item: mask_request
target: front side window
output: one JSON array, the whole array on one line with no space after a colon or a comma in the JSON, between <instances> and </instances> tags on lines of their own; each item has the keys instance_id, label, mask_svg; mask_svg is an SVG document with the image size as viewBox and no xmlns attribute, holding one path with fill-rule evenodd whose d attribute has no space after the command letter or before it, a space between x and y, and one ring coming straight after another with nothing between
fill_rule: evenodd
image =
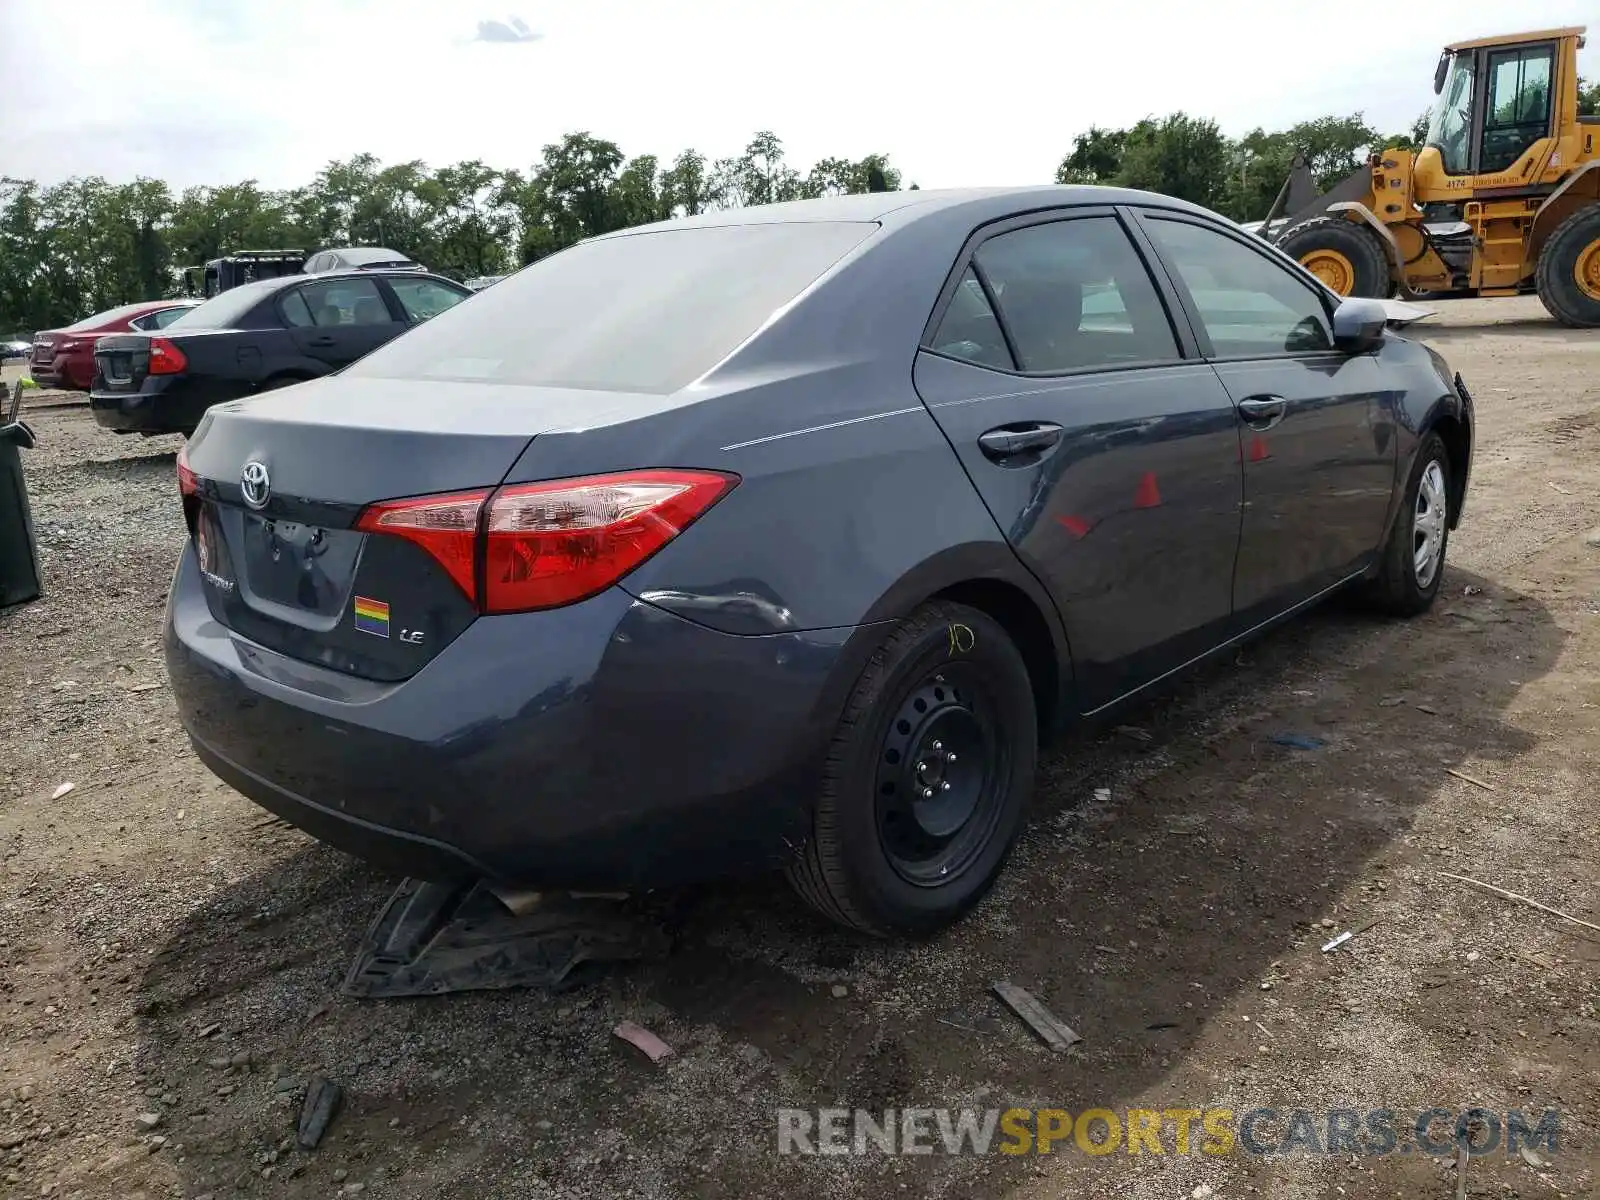
<instances>
[{"instance_id":1,"label":"front side window","mask_svg":"<svg viewBox=\"0 0 1600 1200\"><path fill-rule=\"evenodd\" d=\"M1334 344L1327 309L1320 292L1285 266L1217 230L1183 221L1155 218L1146 223L1164 258L1186 289L1217 357L1265 356L1330 350Z\"/></svg>"},{"instance_id":2,"label":"front side window","mask_svg":"<svg viewBox=\"0 0 1600 1200\"><path fill-rule=\"evenodd\" d=\"M1051 373L1173 361L1180 358L1175 336L1155 286L1122 226L1113 216L1070 219L1029 226L987 239L974 254L975 267L993 291L1021 371Z\"/></svg>"},{"instance_id":3,"label":"front side window","mask_svg":"<svg viewBox=\"0 0 1600 1200\"><path fill-rule=\"evenodd\" d=\"M465 298L465 294L429 279L391 279L390 285L410 321L417 322L427 320L452 307Z\"/></svg>"},{"instance_id":4,"label":"front side window","mask_svg":"<svg viewBox=\"0 0 1600 1200\"><path fill-rule=\"evenodd\" d=\"M1480 173L1494 173L1507 170L1537 141L1549 134L1553 51L1549 46L1535 49L1518 49L1493 52L1488 57L1488 93L1479 168Z\"/></svg>"},{"instance_id":5,"label":"front side window","mask_svg":"<svg viewBox=\"0 0 1600 1200\"><path fill-rule=\"evenodd\" d=\"M1454 175L1470 173L1472 110L1475 81L1475 58L1470 50L1455 55L1451 62L1445 83L1435 103L1426 138L1426 144L1439 150L1445 171Z\"/></svg>"}]
</instances>

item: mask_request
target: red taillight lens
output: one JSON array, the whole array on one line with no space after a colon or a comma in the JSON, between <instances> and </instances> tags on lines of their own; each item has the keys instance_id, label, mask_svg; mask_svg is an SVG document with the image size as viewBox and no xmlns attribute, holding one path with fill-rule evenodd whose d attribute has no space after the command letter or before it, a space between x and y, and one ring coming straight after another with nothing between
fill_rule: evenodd
<instances>
[{"instance_id":1,"label":"red taillight lens","mask_svg":"<svg viewBox=\"0 0 1600 1200\"><path fill-rule=\"evenodd\" d=\"M489 614L558 607L592 596L622 578L671 541L738 482L736 475L686 470L649 470L500 488L491 500L485 530L485 592L482 609Z\"/></svg>"},{"instance_id":2,"label":"red taillight lens","mask_svg":"<svg viewBox=\"0 0 1600 1200\"><path fill-rule=\"evenodd\" d=\"M187 463L187 442L178 452L176 459L176 470L181 500L187 524L192 534L195 527L195 521L200 500L199 493L199 478Z\"/></svg>"},{"instance_id":3,"label":"red taillight lens","mask_svg":"<svg viewBox=\"0 0 1600 1200\"><path fill-rule=\"evenodd\" d=\"M64 339L55 343L54 347L55 353L65 353L79 349L84 343L81 341L70 339Z\"/></svg>"},{"instance_id":4,"label":"red taillight lens","mask_svg":"<svg viewBox=\"0 0 1600 1200\"><path fill-rule=\"evenodd\" d=\"M469 599L477 601L476 568L480 513L492 490L483 490L392 501L371 505L362 512L355 527L365 532L389 534L407 539L422 547L437 560Z\"/></svg>"},{"instance_id":5,"label":"red taillight lens","mask_svg":"<svg viewBox=\"0 0 1600 1200\"><path fill-rule=\"evenodd\" d=\"M150 340L148 373L152 375L163 375L179 373L187 369L187 359L178 347L166 338L157 337Z\"/></svg>"},{"instance_id":6,"label":"red taillight lens","mask_svg":"<svg viewBox=\"0 0 1600 1200\"><path fill-rule=\"evenodd\" d=\"M587 598L614 584L671 541L740 481L736 475L694 470L652 469L385 502L369 506L357 520L357 529L407 538L429 552L484 614L506 613L558 607ZM483 591L476 586L482 561Z\"/></svg>"}]
</instances>

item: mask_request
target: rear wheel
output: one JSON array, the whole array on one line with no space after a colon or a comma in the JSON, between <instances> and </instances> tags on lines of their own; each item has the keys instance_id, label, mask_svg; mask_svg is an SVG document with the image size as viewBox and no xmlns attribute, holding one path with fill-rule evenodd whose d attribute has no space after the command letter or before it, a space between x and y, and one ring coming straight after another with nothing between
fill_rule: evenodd
<instances>
[{"instance_id":1,"label":"rear wheel","mask_svg":"<svg viewBox=\"0 0 1600 1200\"><path fill-rule=\"evenodd\" d=\"M1444 571L1449 532L1450 461L1443 441L1435 431L1427 434L1414 460L1403 503L1381 556L1377 575L1367 586L1363 596L1374 608L1399 616L1415 616L1430 608L1439 592Z\"/></svg>"},{"instance_id":2,"label":"rear wheel","mask_svg":"<svg viewBox=\"0 0 1600 1200\"><path fill-rule=\"evenodd\" d=\"M788 870L789 880L804 899L834 921L879 936L929 934L955 920L978 902L994 883L1022 826L1037 762L1037 718L1030 678L1020 654L1002 627L981 611L939 601L922 607L893 633L867 666L851 695L831 745L809 844Z\"/></svg>"},{"instance_id":3,"label":"rear wheel","mask_svg":"<svg viewBox=\"0 0 1600 1200\"><path fill-rule=\"evenodd\" d=\"M1546 308L1559 321L1573 327L1600 327L1600 204L1593 204L1569 216L1551 235L1542 248L1536 270L1537 291Z\"/></svg>"},{"instance_id":4,"label":"rear wheel","mask_svg":"<svg viewBox=\"0 0 1600 1200\"><path fill-rule=\"evenodd\" d=\"M1289 231L1279 243L1279 249L1296 260L1330 289L1342 296L1386 298L1393 292L1388 256L1377 236L1368 228L1335 215L1308 221Z\"/></svg>"}]
</instances>

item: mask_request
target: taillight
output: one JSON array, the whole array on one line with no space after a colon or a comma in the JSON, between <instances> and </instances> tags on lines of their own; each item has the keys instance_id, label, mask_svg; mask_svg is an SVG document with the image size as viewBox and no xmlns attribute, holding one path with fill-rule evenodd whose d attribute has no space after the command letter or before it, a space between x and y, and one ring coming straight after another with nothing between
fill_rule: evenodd
<instances>
[{"instance_id":1,"label":"taillight","mask_svg":"<svg viewBox=\"0 0 1600 1200\"><path fill-rule=\"evenodd\" d=\"M64 353L76 350L81 347L84 343L80 341L71 339L64 339L55 343L54 347L55 353Z\"/></svg>"},{"instance_id":2,"label":"taillight","mask_svg":"<svg viewBox=\"0 0 1600 1200\"><path fill-rule=\"evenodd\" d=\"M369 506L357 521L357 529L407 538L429 552L484 614L505 613L560 607L595 595L630 573L689 526L740 481L736 475L697 470L651 469L386 502Z\"/></svg>"},{"instance_id":3,"label":"taillight","mask_svg":"<svg viewBox=\"0 0 1600 1200\"><path fill-rule=\"evenodd\" d=\"M477 599L476 566L480 515L491 488L474 491L398 500L370 505L361 514L355 527L368 533L384 533L404 538L422 547L435 558L469 599Z\"/></svg>"},{"instance_id":4,"label":"taillight","mask_svg":"<svg viewBox=\"0 0 1600 1200\"><path fill-rule=\"evenodd\" d=\"M180 349L168 339L160 337L150 339L148 373L152 375L165 375L183 372L187 367L187 359Z\"/></svg>"},{"instance_id":5,"label":"taillight","mask_svg":"<svg viewBox=\"0 0 1600 1200\"><path fill-rule=\"evenodd\" d=\"M199 478L187 463L187 443L180 448L176 457L176 470L181 500L186 522L190 532L194 533L200 500L199 491Z\"/></svg>"}]
</instances>

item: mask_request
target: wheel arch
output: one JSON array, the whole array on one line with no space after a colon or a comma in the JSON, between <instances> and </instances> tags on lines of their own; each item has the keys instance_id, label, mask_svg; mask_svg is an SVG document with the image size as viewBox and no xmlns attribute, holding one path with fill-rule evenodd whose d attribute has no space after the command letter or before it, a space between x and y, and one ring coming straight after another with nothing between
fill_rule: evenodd
<instances>
[{"instance_id":1,"label":"wheel arch","mask_svg":"<svg viewBox=\"0 0 1600 1200\"><path fill-rule=\"evenodd\" d=\"M927 602L944 599L978 609L999 623L1015 643L1024 660L1033 687L1041 731L1057 729L1072 708L1067 702L1073 677L1070 647L1059 613L1044 587L1023 567L1008 544L999 541L971 543L941 551L904 574L871 608L866 621L899 621Z\"/></svg>"},{"instance_id":2,"label":"wheel arch","mask_svg":"<svg viewBox=\"0 0 1600 1200\"><path fill-rule=\"evenodd\" d=\"M1449 459L1450 475L1449 480L1450 528L1457 528L1461 518L1470 468L1472 444L1472 431L1470 418L1453 399L1449 397L1451 404L1442 402L1435 407L1429 420L1422 428L1423 438L1430 432L1437 432L1444 443Z\"/></svg>"}]
</instances>

